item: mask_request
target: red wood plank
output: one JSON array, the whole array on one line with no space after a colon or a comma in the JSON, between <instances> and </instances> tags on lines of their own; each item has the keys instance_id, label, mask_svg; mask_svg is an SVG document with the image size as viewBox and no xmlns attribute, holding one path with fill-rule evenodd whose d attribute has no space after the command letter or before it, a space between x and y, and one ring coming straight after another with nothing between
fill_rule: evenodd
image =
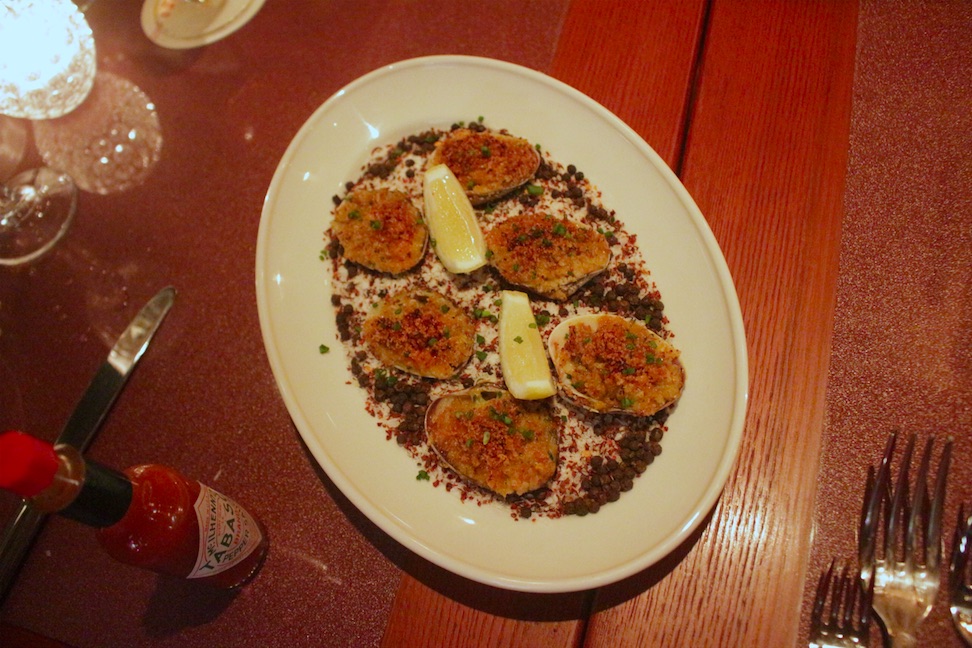
<instances>
[{"instance_id":1,"label":"red wood plank","mask_svg":"<svg viewBox=\"0 0 972 648\"><path fill-rule=\"evenodd\" d=\"M583 0L572 2L549 73L589 95L623 119L649 142L670 165L676 159L702 14L703 1L670 3L663 0L639 2L637 11L632 11L630 3ZM383 642L383 646L521 646L535 648L581 645L590 595L540 597L493 592L470 585L474 593L458 601L439 593L442 587L428 588L406 574L397 593Z\"/></svg>"},{"instance_id":2,"label":"red wood plank","mask_svg":"<svg viewBox=\"0 0 972 648\"><path fill-rule=\"evenodd\" d=\"M443 575L443 580L429 587L406 575L397 593L382 645L388 648L402 646L439 646L453 648L480 648L484 646L521 646L525 648L572 647L581 645L591 598L591 593L542 596L502 591Z\"/></svg>"},{"instance_id":3,"label":"red wood plank","mask_svg":"<svg viewBox=\"0 0 972 648\"><path fill-rule=\"evenodd\" d=\"M613 112L643 137L670 166L674 166L681 149L686 109L706 4L703 0L673 2L647 1L634 4L625 1L579 0L574 2L562 31L559 47L550 71L551 75L587 94Z\"/></svg>"},{"instance_id":4,"label":"red wood plank","mask_svg":"<svg viewBox=\"0 0 972 648\"><path fill-rule=\"evenodd\" d=\"M813 505L822 433L839 248L855 48L857 7L855 2L717 2L710 11L695 107L690 120L681 178L703 211L723 249L736 283L749 339L751 388L747 425L737 465L707 527L694 547L684 547L685 558L656 566L624 586L601 590L588 635L589 646L793 646L796 642L812 523Z\"/></svg>"}]
</instances>

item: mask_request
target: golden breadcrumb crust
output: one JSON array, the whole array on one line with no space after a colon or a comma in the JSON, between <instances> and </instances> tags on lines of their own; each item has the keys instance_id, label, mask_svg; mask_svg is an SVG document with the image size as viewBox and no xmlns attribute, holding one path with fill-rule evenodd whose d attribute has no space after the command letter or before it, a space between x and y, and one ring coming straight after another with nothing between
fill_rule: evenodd
<instances>
[{"instance_id":1,"label":"golden breadcrumb crust","mask_svg":"<svg viewBox=\"0 0 972 648\"><path fill-rule=\"evenodd\" d=\"M557 468L558 444L558 430L546 404L515 399L508 391L493 388L477 388L444 397L435 403L427 415L426 429L430 443L444 460L458 473L473 482L503 496L526 493L540 488L552 478Z\"/></svg>"},{"instance_id":2,"label":"golden breadcrumb crust","mask_svg":"<svg viewBox=\"0 0 972 648\"><path fill-rule=\"evenodd\" d=\"M411 202L407 195L399 191L381 188L376 190L360 190L348 194L335 211L332 227L334 233L344 250L344 258L376 271L399 274L413 268L423 258L428 238L428 231L419 211Z\"/></svg>"},{"instance_id":3,"label":"golden breadcrumb crust","mask_svg":"<svg viewBox=\"0 0 972 648\"><path fill-rule=\"evenodd\" d=\"M527 140L503 134L487 132L478 132L468 129L456 129L437 141L430 165L446 164L459 181L473 205L480 205L498 198L529 181L539 168L540 155Z\"/></svg>"},{"instance_id":4,"label":"golden breadcrumb crust","mask_svg":"<svg viewBox=\"0 0 972 648\"><path fill-rule=\"evenodd\" d=\"M383 363L420 376L443 379L452 377L472 354L476 324L470 316L444 296L428 291L403 290L384 299L364 322L363 337L374 355Z\"/></svg>"}]
</instances>

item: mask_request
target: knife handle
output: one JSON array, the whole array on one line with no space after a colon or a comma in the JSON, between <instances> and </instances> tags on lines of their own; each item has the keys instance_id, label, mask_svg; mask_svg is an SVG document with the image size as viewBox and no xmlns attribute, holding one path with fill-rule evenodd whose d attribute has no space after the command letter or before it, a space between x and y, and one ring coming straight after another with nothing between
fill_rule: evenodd
<instances>
[{"instance_id":1,"label":"knife handle","mask_svg":"<svg viewBox=\"0 0 972 648\"><path fill-rule=\"evenodd\" d=\"M99 368L89 384L55 443L71 445L82 453L86 451L128 377L120 373L111 363L106 361Z\"/></svg>"},{"instance_id":2,"label":"knife handle","mask_svg":"<svg viewBox=\"0 0 972 648\"><path fill-rule=\"evenodd\" d=\"M24 503L8 524L0 541L0 605L5 600L24 560L31 546L47 516Z\"/></svg>"}]
</instances>

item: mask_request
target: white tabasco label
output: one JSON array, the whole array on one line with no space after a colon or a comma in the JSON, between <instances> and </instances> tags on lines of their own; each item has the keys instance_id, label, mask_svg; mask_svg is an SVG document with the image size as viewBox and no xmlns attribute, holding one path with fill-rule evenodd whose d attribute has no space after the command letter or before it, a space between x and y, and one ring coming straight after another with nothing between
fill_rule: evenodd
<instances>
[{"instance_id":1,"label":"white tabasco label","mask_svg":"<svg viewBox=\"0 0 972 648\"><path fill-rule=\"evenodd\" d=\"M200 533L199 550L194 568L186 578L200 578L214 575L229 569L247 557L262 541L262 533L254 520L241 506L229 498L204 485L200 485L200 492L194 506L199 525Z\"/></svg>"}]
</instances>

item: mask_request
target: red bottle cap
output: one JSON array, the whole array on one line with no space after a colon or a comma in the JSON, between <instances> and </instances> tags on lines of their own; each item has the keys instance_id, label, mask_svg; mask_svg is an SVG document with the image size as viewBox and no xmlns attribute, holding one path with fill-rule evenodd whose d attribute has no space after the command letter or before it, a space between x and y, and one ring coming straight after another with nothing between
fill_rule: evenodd
<instances>
[{"instance_id":1,"label":"red bottle cap","mask_svg":"<svg viewBox=\"0 0 972 648\"><path fill-rule=\"evenodd\" d=\"M27 498L35 496L51 484L58 466L58 459L51 444L19 431L7 431L0 434L0 487L9 490L22 497Z\"/></svg>"}]
</instances>

